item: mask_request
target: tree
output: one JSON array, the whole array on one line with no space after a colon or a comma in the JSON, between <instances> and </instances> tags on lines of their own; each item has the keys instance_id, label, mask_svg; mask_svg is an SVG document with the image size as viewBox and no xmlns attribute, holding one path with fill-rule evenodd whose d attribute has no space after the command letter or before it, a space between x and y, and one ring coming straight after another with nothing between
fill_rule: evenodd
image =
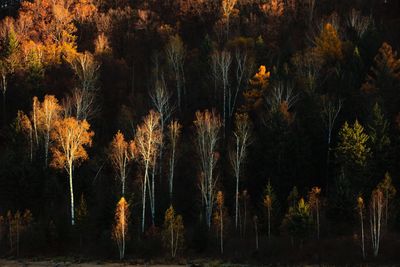
<instances>
[{"instance_id":1,"label":"tree","mask_svg":"<svg viewBox=\"0 0 400 267\"><path fill-rule=\"evenodd\" d=\"M142 124L137 127L135 138L135 143L137 147L138 159L141 159L144 169L144 176L142 179L142 232L144 232L145 222L146 194L147 185L149 187L149 193L150 201L152 209L152 213L153 225L154 223L154 182L154 178L151 184L149 182L149 169L154 167L154 157L156 157L162 137L160 126L160 116L156 111L150 110L149 114L144 118Z\"/></svg>"},{"instance_id":2,"label":"tree","mask_svg":"<svg viewBox=\"0 0 400 267\"><path fill-rule=\"evenodd\" d=\"M150 96L154 106L155 110L159 113L160 117L160 129L163 136L164 136L164 132L166 123L167 123L171 116L174 108L170 104L170 95L166 87L164 80L156 80L154 91L150 93ZM163 151L164 153L164 141L162 138L161 140L158 157L155 160L159 162L159 174L162 175ZM153 168L153 175L155 175L156 168Z\"/></svg>"},{"instance_id":3,"label":"tree","mask_svg":"<svg viewBox=\"0 0 400 267\"><path fill-rule=\"evenodd\" d=\"M43 100L38 111L39 123L39 130L43 132L44 137L45 159L45 165L47 168L48 162L48 155L50 140L50 134L54 127L56 121L60 119L62 109L58 102L57 98L52 95L46 95Z\"/></svg>"},{"instance_id":4,"label":"tree","mask_svg":"<svg viewBox=\"0 0 400 267\"><path fill-rule=\"evenodd\" d=\"M17 132L21 132L24 136L28 138L30 147L30 160L32 163L33 157L33 131L32 124L29 118L24 112L19 110L17 113L16 124L16 128Z\"/></svg>"},{"instance_id":5,"label":"tree","mask_svg":"<svg viewBox=\"0 0 400 267\"><path fill-rule=\"evenodd\" d=\"M25 210L23 214L22 215L20 211L15 212L14 215L9 210L7 214L7 219L9 230L9 238L10 246L11 250L16 249L16 253L17 257L19 256L20 246L20 239L23 234L30 226L33 219L32 214L29 210Z\"/></svg>"},{"instance_id":6,"label":"tree","mask_svg":"<svg viewBox=\"0 0 400 267\"><path fill-rule=\"evenodd\" d=\"M374 93L378 92L383 93L388 93L393 87L400 79L400 58L398 58L397 54L388 43L384 42L380 48L377 54L374 59L374 63L366 77L365 83L361 87L362 91L369 93Z\"/></svg>"},{"instance_id":7,"label":"tree","mask_svg":"<svg viewBox=\"0 0 400 267\"><path fill-rule=\"evenodd\" d=\"M90 125L86 120L80 121L72 117L65 118L55 121L53 129L51 133L51 140L53 141L53 145L51 149L53 156L51 164L52 167L59 169L65 168L69 176L70 199L71 207L71 225L75 225L74 206L73 177L73 167L78 165L89 158L87 153L84 147L90 147L92 144L92 139L94 132L90 130Z\"/></svg>"},{"instance_id":8,"label":"tree","mask_svg":"<svg viewBox=\"0 0 400 267\"><path fill-rule=\"evenodd\" d=\"M314 51L318 57L324 60L324 62L329 63L334 62L343 58L342 43L340 39L337 31L334 26L330 23L326 23L321 30L320 35L315 38L315 45Z\"/></svg>"},{"instance_id":9,"label":"tree","mask_svg":"<svg viewBox=\"0 0 400 267\"><path fill-rule=\"evenodd\" d=\"M366 162L370 155L370 149L368 145L369 136L365 133L362 125L356 120L353 125L349 125L346 121L342 127L339 132L339 141L336 150L336 155L343 167L349 168L352 166L361 167L365 166Z\"/></svg>"},{"instance_id":10,"label":"tree","mask_svg":"<svg viewBox=\"0 0 400 267\"><path fill-rule=\"evenodd\" d=\"M385 212L384 217L385 215L385 219L384 221L386 226L387 226L389 214L388 209L389 211L389 206L390 202L394 197L396 193L396 189L392 183L392 179L389 173L387 171L384 178L378 185L379 190L382 192L383 196L384 208Z\"/></svg>"},{"instance_id":11,"label":"tree","mask_svg":"<svg viewBox=\"0 0 400 267\"><path fill-rule=\"evenodd\" d=\"M232 166L234 172L236 184L235 199L235 227L237 231L238 225L239 193L239 188L240 174L241 166L247 155L247 148L250 143L251 131L251 127L249 119L247 114L241 114L237 113L235 117L234 143L233 147L230 151L230 162Z\"/></svg>"},{"instance_id":12,"label":"tree","mask_svg":"<svg viewBox=\"0 0 400 267\"><path fill-rule=\"evenodd\" d=\"M316 220L317 236L318 241L320 237L320 206L321 206L320 202L320 198L321 188L316 186L312 188L308 195L308 201L311 209L316 215Z\"/></svg>"},{"instance_id":13,"label":"tree","mask_svg":"<svg viewBox=\"0 0 400 267\"><path fill-rule=\"evenodd\" d=\"M127 141L125 141L124 136L119 130L115 135L110 145L110 152L109 156L113 167L118 177L121 182L122 190L121 188L122 196L125 196L125 184L127 173L127 168L129 163L132 158L130 157L131 155L128 150L130 149Z\"/></svg>"},{"instance_id":14,"label":"tree","mask_svg":"<svg viewBox=\"0 0 400 267\"><path fill-rule=\"evenodd\" d=\"M265 94L268 87L270 83L270 73L263 64L258 68L258 72L249 80L250 87L243 93L245 103L242 109L246 111L258 110L262 106Z\"/></svg>"},{"instance_id":15,"label":"tree","mask_svg":"<svg viewBox=\"0 0 400 267\"><path fill-rule=\"evenodd\" d=\"M212 55L212 65L215 66L214 75L216 79L222 86L222 101L223 105L222 109L223 117L223 126L226 127L227 112L229 114L227 107L230 103L231 95L231 91L229 85L229 72L231 67L232 59L231 55L229 51L224 51L220 52L216 50Z\"/></svg>"},{"instance_id":16,"label":"tree","mask_svg":"<svg viewBox=\"0 0 400 267\"><path fill-rule=\"evenodd\" d=\"M169 125L168 127L169 131L170 148L169 169L169 188L170 202L172 203L173 192L174 180L174 176L176 161L176 156L177 144L180 138L182 125L176 120L172 120Z\"/></svg>"},{"instance_id":17,"label":"tree","mask_svg":"<svg viewBox=\"0 0 400 267\"><path fill-rule=\"evenodd\" d=\"M362 197L360 195L357 199L357 207L358 213L360 217L361 231L361 244L363 259L365 259L365 250L364 233L364 209L365 211L364 201Z\"/></svg>"},{"instance_id":18,"label":"tree","mask_svg":"<svg viewBox=\"0 0 400 267\"><path fill-rule=\"evenodd\" d=\"M222 3L222 9L223 15L226 20L226 40L229 40L229 35L230 21L230 17L232 13L237 2L237 0L222 0L221 5Z\"/></svg>"},{"instance_id":19,"label":"tree","mask_svg":"<svg viewBox=\"0 0 400 267\"><path fill-rule=\"evenodd\" d=\"M330 156L332 136L332 132L334 128L336 119L337 119L339 113L340 113L342 106L342 101L340 98L337 102L325 97L322 98L322 103L323 105L321 114L327 133L327 151L326 172L326 179L328 183L329 172Z\"/></svg>"},{"instance_id":20,"label":"tree","mask_svg":"<svg viewBox=\"0 0 400 267\"><path fill-rule=\"evenodd\" d=\"M265 190L263 202L264 207L267 209L267 225L268 223L267 230L267 234L268 240L270 240L271 234L271 213L273 208L273 204L276 199L276 197L273 189L269 179L267 186Z\"/></svg>"},{"instance_id":21,"label":"tree","mask_svg":"<svg viewBox=\"0 0 400 267\"><path fill-rule=\"evenodd\" d=\"M219 137L218 137L221 126L221 121L219 116L213 111L211 112L207 110L203 112L197 111L194 123L196 131L196 137L195 139L197 151L200 159L200 184L199 182L202 197L202 201L205 211L205 217L208 228L211 226L211 217L216 195L215 189L217 180L214 172L219 156L216 150Z\"/></svg>"},{"instance_id":22,"label":"tree","mask_svg":"<svg viewBox=\"0 0 400 267\"><path fill-rule=\"evenodd\" d=\"M217 208L215 212L214 211L213 221L216 228L217 234L220 238L220 251L222 255L224 251L224 222L226 219L226 214L224 204L224 195L222 191L218 191L216 198L216 204Z\"/></svg>"},{"instance_id":23,"label":"tree","mask_svg":"<svg viewBox=\"0 0 400 267\"><path fill-rule=\"evenodd\" d=\"M381 227L382 213L384 202L383 194L381 190L379 188L374 190L373 191L371 196L370 205L370 219L371 239L374 257L378 256L379 249L381 236Z\"/></svg>"},{"instance_id":24,"label":"tree","mask_svg":"<svg viewBox=\"0 0 400 267\"><path fill-rule=\"evenodd\" d=\"M181 215L176 215L175 211L172 205L165 212L164 224L162 233L163 243L166 249L170 251L172 259L176 257L178 250L182 249L184 244L184 227L182 217Z\"/></svg>"},{"instance_id":25,"label":"tree","mask_svg":"<svg viewBox=\"0 0 400 267\"><path fill-rule=\"evenodd\" d=\"M289 194L288 198L287 198L289 206L290 207L295 207L298 202L300 199L297 187L295 186L294 186Z\"/></svg>"},{"instance_id":26,"label":"tree","mask_svg":"<svg viewBox=\"0 0 400 267\"><path fill-rule=\"evenodd\" d=\"M373 168L377 168L373 171L375 171L380 173L385 166L388 164L390 147L391 142L389 134L389 130L390 124L386 118L378 103L375 103L371 114L370 123L367 124L368 133L370 137L371 151L374 159L371 163L373 164Z\"/></svg>"},{"instance_id":27,"label":"tree","mask_svg":"<svg viewBox=\"0 0 400 267\"><path fill-rule=\"evenodd\" d=\"M168 64L171 70L175 77L177 97L178 99L178 106L181 110L182 101L181 99L182 91L185 95L185 85L184 64L185 60L186 50L182 41L179 35L173 35L175 36L170 36L169 41L165 47L165 51L167 59Z\"/></svg>"},{"instance_id":28,"label":"tree","mask_svg":"<svg viewBox=\"0 0 400 267\"><path fill-rule=\"evenodd\" d=\"M0 26L4 28L6 32L4 37L2 38L0 46L0 74L1 78L0 83L2 92L3 100L3 116L5 121L6 103L6 94L8 87L8 76L14 73L15 70L19 61L18 52L20 44L14 29L14 25L13 21L5 20L5 23L0 25Z\"/></svg>"},{"instance_id":29,"label":"tree","mask_svg":"<svg viewBox=\"0 0 400 267\"><path fill-rule=\"evenodd\" d=\"M129 205L126 201L124 197L121 197L121 198L118 202L115 212L115 221L112 232L112 237L118 245L120 260L124 259L125 254L126 242L128 230L128 225L130 214L129 209Z\"/></svg>"},{"instance_id":30,"label":"tree","mask_svg":"<svg viewBox=\"0 0 400 267\"><path fill-rule=\"evenodd\" d=\"M254 226L255 234L256 250L260 249L259 248L258 232L258 217L255 215L253 218L253 222Z\"/></svg>"},{"instance_id":31,"label":"tree","mask_svg":"<svg viewBox=\"0 0 400 267\"><path fill-rule=\"evenodd\" d=\"M66 109L69 116L74 116L80 120L86 119L87 120L94 116L98 109L96 105L96 96L98 89L97 84L99 73L100 65L89 52L77 54L70 62L71 68L74 70L75 74L78 78L78 85L73 91L71 95L67 98L66 103Z\"/></svg>"},{"instance_id":32,"label":"tree","mask_svg":"<svg viewBox=\"0 0 400 267\"><path fill-rule=\"evenodd\" d=\"M247 223L247 216L248 204L249 198L250 198L248 193L247 190L243 190L240 197L240 201L242 202L243 210L243 219L238 220L241 222L240 227L242 237L245 237L246 233Z\"/></svg>"},{"instance_id":33,"label":"tree","mask_svg":"<svg viewBox=\"0 0 400 267\"><path fill-rule=\"evenodd\" d=\"M308 235L310 231L312 224L311 213L309 205L305 202L303 198L300 198L299 202L293 207L290 207L288 212L285 216L283 223L283 227L287 230L289 234L292 238L292 242L296 238L300 240L300 245Z\"/></svg>"}]
</instances>

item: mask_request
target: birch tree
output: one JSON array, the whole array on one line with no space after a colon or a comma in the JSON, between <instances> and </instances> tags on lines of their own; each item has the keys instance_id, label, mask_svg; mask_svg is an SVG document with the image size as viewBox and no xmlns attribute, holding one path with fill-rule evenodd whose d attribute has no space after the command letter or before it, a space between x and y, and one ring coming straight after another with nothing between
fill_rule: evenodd
<instances>
[{"instance_id":1,"label":"birch tree","mask_svg":"<svg viewBox=\"0 0 400 267\"><path fill-rule=\"evenodd\" d=\"M170 251L172 258L175 258L179 249L182 249L184 242L184 229L183 220L181 215L176 215L174 208L173 209L172 204L165 213L164 224L162 233L163 243L166 248Z\"/></svg>"},{"instance_id":2,"label":"birch tree","mask_svg":"<svg viewBox=\"0 0 400 267\"><path fill-rule=\"evenodd\" d=\"M260 249L259 248L259 243L258 228L258 216L255 215L253 218L254 229L255 231L255 236L256 250Z\"/></svg>"},{"instance_id":3,"label":"birch tree","mask_svg":"<svg viewBox=\"0 0 400 267\"><path fill-rule=\"evenodd\" d=\"M251 127L249 119L247 114L241 114L237 113L235 117L235 129L233 133L234 137L233 139L234 141L233 147L230 151L230 162L234 172L235 178L236 189L235 194L235 227L237 231L238 225L238 221L239 199L239 191L240 173L241 167L247 155L247 148L250 143L251 131Z\"/></svg>"},{"instance_id":4,"label":"birch tree","mask_svg":"<svg viewBox=\"0 0 400 267\"><path fill-rule=\"evenodd\" d=\"M313 187L309 193L308 196L309 200L309 204L311 209L315 214L316 218L316 224L317 236L317 240L319 240L320 234L320 198L321 188L319 187Z\"/></svg>"},{"instance_id":5,"label":"birch tree","mask_svg":"<svg viewBox=\"0 0 400 267\"><path fill-rule=\"evenodd\" d=\"M213 218L217 233L217 236L219 236L220 242L220 253L223 254L224 252L224 223L226 215L225 213L224 200L224 195L222 191L218 191L216 198L216 203L217 209L214 214Z\"/></svg>"},{"instance_id":6,"label":"birch tree","mask_svg":"<svg viewBox=\"0 0 400 267\"><path fill-rule=\"evenodd\" d=\"M390 201L394 198L396 193L396 189L393 185L392 183L392 179L389 173L387 171L383 180L378 184L378 188L382 191L383 195L384 205L385 226L387 226L388 222L389 212L389 207Z\"/></svg>"},{"instance_id":7,"label":"birch tree","mask_svg":"<svg viewBox=\"0 0 400 267\"><path fill-rule=\"evenodd\" d=\"M62 108L58 103L58 101L56 97L52 95L46 95L43 101L40 106L39 113L39 128L43 135L44 140L45 160L45 165L47 168L48 162L48 156L50 141L50 134L53 128L56 121L60 119Z\"/></svg>"},{"instance_id":8,"label":"birch tree","mask_svg":"<svg viewBox=\"0 0 400 267\"><path fill-rule=\"evenodd\" d=\"M337 100L336 103L330 99L329 99L325 97L321 100L323 105L321 115L324 123L327 134L327 151L326 172L326 178L328 181L329 170L331 145L332 137L332 132L334 128L337 117L341 110L342 106L342 100Z\"/></svg>"},{"instance_id":9,"label":"birch tree","mask_svg":"<svg viewBox=\"0 0 400 267\"><path fill-rule=\"evenodd\" d=\"M169 131L168 138L169 136L170 146L169 168L169 191L170 201L172 204L173 193L174 181L174 177L176 162L177 146L181 133L182 125L176 120L172 120L169 125L168 127Z\"/></svg>"},{"instance_id":10,"label":"birch tree","mask_svg":"<svg viewBox=\"0 0 400 267\"><path fill-rule=\"evenodd\" d=\"M172 114L173 108L170 103L170 95L163 80L157 80L155 86L154 91L150 93L151 100L155 109L160 115L160 129L163 136L164 134L165 126ZM164 141L162 138L161 141L158 156L155 160L159 162L159 174L162 175L162 167L164 147ZM153 168L153 175L155 175L155 168Z\"/></svg>"},{"instance_id":11,"label":"birch tree","mask_svg":"<svg viewBox=\"0 0 400 267\"><path fill-rule=\"evenodd\" d=\"M138 158L142 163L144 170L144 175L142 178L142 223L141 221L142 232L144 232L145 224L146 196L147 185L149 187L149 192L150 202L152 203L154 199L154 179L150 185L149 181L149 172L150 168L154 167L154 158L157 154L161 142L162 134L160 128L160 116L156 111L150 110L149 114L145 117L141 125L138 126L135 137L135 142L138 154ZM152 210L152 218L154 218L154 210Z\"/></svg>"},{"instance_id":12,"label":"birch tree","mask_svg":"<svg viewBox=\"0 0 400 267\"><path fill-rule=\"evenodd\" d=\"M130 146L127 141L126 142L124 136L119 130L115 135L110 145L110 152L109 156L110 160L119 180L121 181L121 187L122 196L126 195L125 194L125 183L127 175L127 170L129 162L132 160L131 153L129 153Z\"/></svg>"},{"instance_id":13,"label":"birch tree","mask_svg":"<svg viewBox=\"0 0 400 267\"><path fill-rule=\"evenodd\" d=\"M130 214L129 209L129 205L126 201L124 197L121 197L121 198L118 203L115 212L115 223L112 232L112 237L115 241L117 244L119 251L119 255L121 261L124 258L125 254L126 242L128 230L128 225Z\"/></svg>"},{"instance_id":14,"label":"birch tree","mask_svg":"<svg viewBox=\"0 0 400 267\"><path fill-rule=\"evenodd\" d=\"M197 151L200 161L200 179L199 183L205 214L206 224L210 229L213 206L215 202L216 192L215 192L217 180L215 176L215 168L219 157L216 150L219 137L218 137L221 126L221 121L219 116L213 110L212 112L205 110L204 112L196 111L196 118L194 122L196 133L195 139Z\"/></svg>"},{"instance_id":15,"label":"birch tree","mask_svg":"<svg viewBox=\"0 0 400 267\"><path fill-rule=\"evenodd\" d=\"M100 65L89 52L84 52L86 53L78 54L71 62L71 67L75 73L78 78L78 86L73 90L72 94L68 97L66 102L67 110L71 110L72 114L67 114L68 116L75 116L78 120L89 119L98 111L98 107L96 105L96 96L98 89L97 84L99 73Z\"/></svg>"},{"instance_id":16,"label":"birch tree","mask_svg":"<svg viewBox=\"0 0 400 267\"><path fill-rule=\"evenodd\" d=\"M51 139L53 142L51 149L53 156L51 166L58 169L65 169L69 176L69 181L71 212L71 225L75 225L74 206L73 176L73 167L88 159L88 155L84 147L90 147L92 144L92 139L94 132L90 131L90 125L86 120L80 121L72 117L56 120L51 135Z\"/></svg>"},{"instance_id":17,"label":"birch tree","mask_svg":"<svg viewBox=\"0 0 400 267\"><path fill-rule=\"evenodd\" d=\"M186 53L186 48L185 48L182 40L179 35L171 36L165 48L165 52L167 60L168 65L171 71L175 77L176 89L177 96L178 100L178 106L181 110L182 100L182 93L185 94L185 81L184 68L184 64Z\"/></svg>"},{"instance_id":18,"label":"birch tree","mask_svg":"<svg viewBox=\"0 0 400 267\"><path fill-rule=\"evenodd\" d=\"M382 191L378 188L373 191L371 196L370 207L370 223L371 239L374 257L377 257L378 255L380 244L381 234L382 214L384 202L383 195Z\"/></svg>"},{"instance_id":19,"label":"birch tree","mask_svg":"<svg viewBox=\"0 0 400 267\"><path fill-rule=\"evenodd\" d=\"M365 211L364 201L362 197L360 195L357 199L357 207L358 213L360 217L361 231L361 246L363 258L364 260L366 256L365 251L365 243L364 224L364 209Z\"/></svg>"},{"instance_id":20,"label":"birch tree","mask_svg":"<svg viewBox=\"0 0 400 267\"><path fill-rule=\"evenodd\" d=\"M216 68L213 72L215 77L217 77L218 84L222 85L222 103L223 125L225 128L227 116L227 111L228 101L231 97L231 92L229 88L229 74L231 66L232 60L231 55L229 51L224 51L220 52L216 50L212 55L212 61Z\"/></svg>"}]
</instances>

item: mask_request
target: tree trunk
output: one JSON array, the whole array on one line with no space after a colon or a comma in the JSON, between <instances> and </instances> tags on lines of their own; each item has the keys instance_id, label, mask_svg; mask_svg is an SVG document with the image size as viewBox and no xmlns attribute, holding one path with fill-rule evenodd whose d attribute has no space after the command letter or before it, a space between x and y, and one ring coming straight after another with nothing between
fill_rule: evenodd
<instances>
[{"instance_id":1,"label":"tree trunk","mask_svg":"<svg viewBox=\"0 0 400 267\"><path fill-rule=\"evenodd\" d=\"M75 225L74 208L74 202L73 185L72 167L72 163L70 163L69 166L69 178L70 194L71 212L71 225L73 226Z\"/></svg>"},{"instance_id":2,"label":"tree trunk","mask_svg":"<svg viewBox=\"0 0 400 267\"><path fill-rule=\"evenodd\" d=\"M145 174L143 187L142 198L142 233L144 233L145 225L145 216L146 198L146 189L148 173L148 164L146 164L145 170Z\"/></svg>"},{"instance_id":3,"label":"tree trunk","mask_svg":"<svg viewBox=\"0 0 400 267\"><path fill-rule=\"evenodd\" d=\"M362 247L362 251L363 259L365 259L365 250L364 235L364 231L363 218L363 214L361 209L360 213L361 225L361 231Z\"/></svg>"}]
</instances>

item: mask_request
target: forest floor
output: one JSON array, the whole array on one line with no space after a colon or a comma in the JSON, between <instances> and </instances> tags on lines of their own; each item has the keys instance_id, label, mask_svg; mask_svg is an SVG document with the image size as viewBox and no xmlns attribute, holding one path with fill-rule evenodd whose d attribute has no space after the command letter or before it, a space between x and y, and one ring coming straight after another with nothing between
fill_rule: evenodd
<instances>
[{"instance_id":1,"label":"forest floor","mask_svg":"<svg viewBox=\"0 0 400 267\"><path fill-rule=\"evenodd\" d=\"M107 267L118 267L122 266L126 267L130 266L135 267L143 267L147 266L156 267L181 267L184 265L150 265L146 264L140 265L133 265L125 263L100 263L96 262L90 263L75 263L64 261L54 261L50 260L42 261L20 260L6 260L0 259L0 266L3 267L96 267L100 266Z\"/></svg>"}]
</instances>

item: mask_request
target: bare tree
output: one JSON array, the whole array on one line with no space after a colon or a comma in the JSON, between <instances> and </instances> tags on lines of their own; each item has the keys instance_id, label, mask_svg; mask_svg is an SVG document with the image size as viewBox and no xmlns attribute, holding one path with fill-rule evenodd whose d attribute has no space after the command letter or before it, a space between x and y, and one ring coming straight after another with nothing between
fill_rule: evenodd
<instances>
[{"instance_id":1,"label":"bare tree","mask_svg":"<svg viewBox=\"0 0 400 267\"><path fill-rule=\"evenodd\" d=\"M213 206L215 202L216 192L216 186L217 180L214 172L219 156L216 150L219 137L218 137L221 126L221 121L219 116L213 111L211 112L206 110L203 112L197 111L194 123L196 131L196 146L200 161L200 181L199 186L201 191L202 199L205 211L205 217L207 225L210 229Z\"/></svg>"},{"instance_id":2,"label":"bare tree","mask_svg":"<svg viewBox=\"0 0 400 267\"><path fill-rule=\"evenodd\" d=\"M77 76L79 81L79 85L73 91L71 96L67 97L66 105L68 110L72 110L74 113L73 115L79 120L90 119L98 110L95 101L96 95L98 90L97 83L100 65L88 51L75 57L70 64L72 68Z\"/></svg>"},{"instance_id":3,"label":"bare tree","mask_svg":"<svg viewBox=\"0 0 400 267\"><path fill-rule=\"evenodd\" d=\"M327 152L326 173L326 180L328 185L329 168L330 160L331 141L332 133L337 117L340 112L342 107L343 101L340 99L336 101L335 102L328 98L324 97L322 100L322 104L323 104L321 115L327 132Z\"/></svg>"},{"instance_id":4,"label":"bare tree","mask_svg":"<svg viewBox=\"0 0 400 267\"><path fill-rule=\"evenodd\" d=\"M137 151L140 159L141 159L144 169L144 176L142 179L142 232L144 232L145 222L146 195L147 187L149 183L149 191L153 194L150 194L150 201L152 202L152 197L151 195L154 194L154 184L151 186L149 182L149 171L153 166L154 162L154 158L157 154L161 142L162 134L160 128L160 116L156 111L150 110L149 114L145 117L141 125L137 127L135 138L135 143L137 147ZM152 218L154 215L152 213Z\"/></svg>"},{"instance_id":5,"label":"bare tree","mask_svg":"<svg viewBox=\"0 0 400 267\"><path fill-rule=\"evenodd\" d=\"M236 48L235 55L235 60L236 66L235 73L236 83L236 87L234 92L231 91L231 87L229 87L228 98L228 115L230 119L232 117L235 110L237 99L239 92L243 90L243 87L247 85L249 79L251 74L252 64L249 59L247 52Z\"/></svg>"},{"instance_id":6,"label":"bare tree","mask_svg":"<svg viewBox=\"0 0 400 267\"><path fill-rule=\"evenodd\" d=\"M374 257L378 256L379 249L381 236L381 227L382 213L384 204L383 195L382 191L379 189L375 189L372 194L371 198L370 207L370 221L371 235L371 239Z\"/></svg>"},{"instance_id":7,"label":"bare tree","mask_svg":"<svg viewBox=\"0 0 400 267\"><path fill-rule=\"evenodd\" d=\"M167 122L170 118L173 112L173 108L170 104L170 95L166 87L165 83L163 79L157 80L155 84L154 91L150 93L151 100L155 109L160 115L160 129L162 134L164 135L165 126ZM163 160L164 142L162 138L161 141L159 151L158 158L154 159L159 162L159 174L162 175L162 164ZM156 168L153 168L153 175L155 175Z\"/></svg>"},{"instance_id":8,"label":"bare tree","mask_svg":"<svg viewBox=\"0 0 400 267\"><path fill-rule=\"evenodd\" d=\"M236 185L235 198L235 224L236 230L238 227L238 220L239 198L239 188L240 174L241 166L246 157L247 152L247 148L250 143L251 131L251 125L247 114L236 114L234 136L234 145L230 152L230 162L232 166L234 172Z\"/></svg>"},{"instance_id":9,"label":"bare tree","mask_svg":"<svg viewBox=\"0 0 400 267\"><path fill-rule=\"evenodd\" d=\"M373 22L373 18L370 16L362 16L361 12L354 9L352 9L348 16L347 21L347 26L354 30L359 38L363 37L365 33L366 33Z\"/></svg>"},{"instance_id":10,"label":"bare tree","mask_svg":"<svg viewBox=\"0 0 400 267\"><path fill-rule=\"evenodd\" d=\"M212 55L212 61L216 68L213 72L213 75L218 78L218 83L222 85L222 89L223 93L222 97L223 103L222 114L223 112L223 126L226 127L227 109L227 104L231 97L231 92L229 88L229 73L232 61L231 53L227 51L218 52L220 51L215 51Z\"/></svg>"},{"instance_id":11,"label":"bare tree","mask_svg":"<svg viewBox=\"0 0 400 267\"><path fill-rule=\"evenodd\" d=\"M360 218L361 230L361 245L363 258L364 260L366 256L365 253L365 247L364 224L364 208L365 210L364 201L363 199L360 195L357 200L357 207Z\"/></svg>"},{"instance_id":12,"label":"bare tree","mask_svg":"<svg viewBox=\"0 0 400 267\"><path fill-rule=\"evenodd\" d=\"M172 120L168 126L169 130L170 149L169 168L169 188L170 202L172 202L173 193L174 177L174 173L176 162L176 154L177 144L181 134L181 130L182 126L177 120Z\"/></svg>"},{"instance_id":13,"label":"bare tree","mask_svg":"<svg viewBox=\"0 0 400 267\"><path fill-rule=\"evenodd\" d=\"M179 35L171 36L165 48L166 58L167 56L167 62L171 70L175 77L177 97L178 99L178 106L181 110L182 100L182 90L185 95L185 84L184 65L186 50L182 41Z\"/></svg>"},{"instance_id":14,"label":"bare tree","mask_svg":"<svg viewBox=\"0 0 400 267\"><path fill-rule=\"evenodd\" d=\"M271 92L267 98L267 102L271 111L274 112L279 111L282 104L282 103L286 103L287 104L287 108L290 109L296 103L298 99L298 95L294 93L293 86L289 84L286 84L282 82L277 82L272 88Z\"/></svg>"}]
</instances>

